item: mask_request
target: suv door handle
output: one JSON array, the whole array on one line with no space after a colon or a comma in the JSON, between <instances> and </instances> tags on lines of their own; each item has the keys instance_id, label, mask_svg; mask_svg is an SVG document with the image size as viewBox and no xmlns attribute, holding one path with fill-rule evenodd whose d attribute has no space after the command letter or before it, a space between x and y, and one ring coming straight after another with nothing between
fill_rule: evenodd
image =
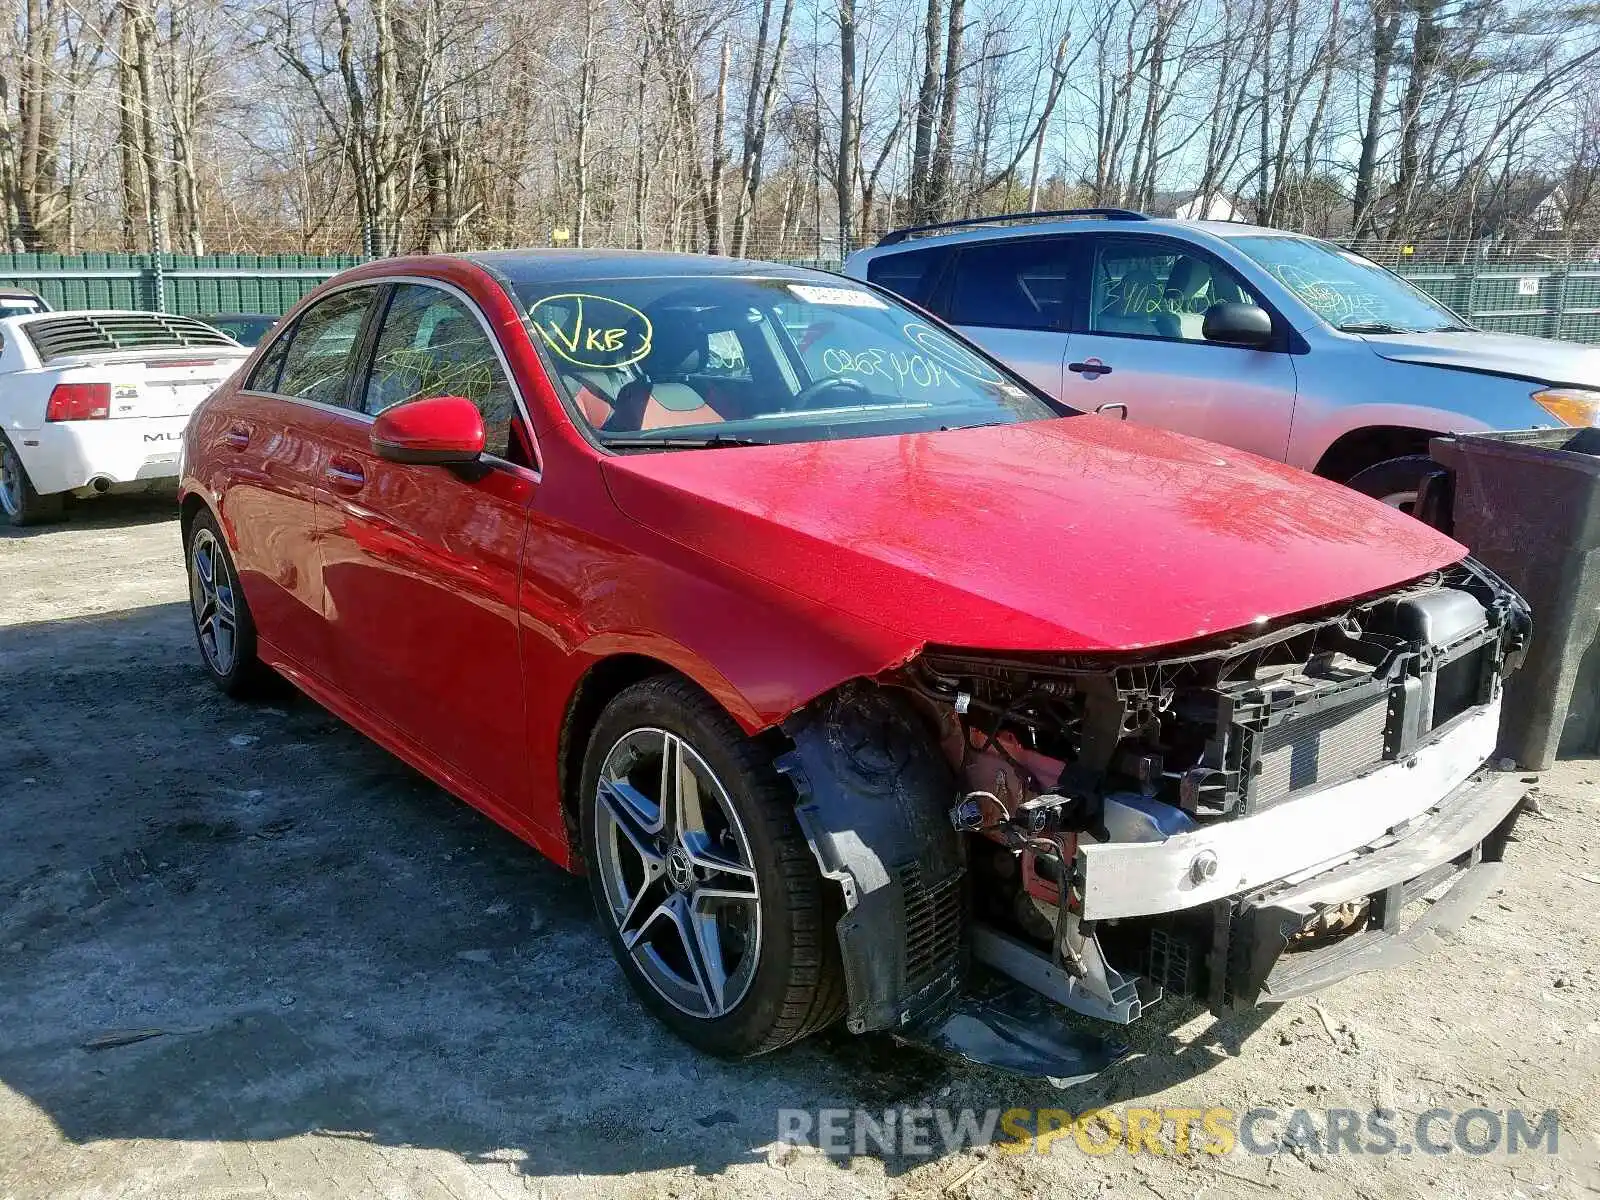
<instances>
[{"instance_id":1,"label":"suv door handle","mask_svg":"<svg viewBox=\"0 0 1600 1200\"><path fill-rule=\"evenodd\" d=\"M248 448L251 438L251 432L246 426L236 424L228 427L222 436L223 442L232 449L241 450Z\"/></svg>"},{"instance_id":2,"label":"suv door handle","mask_svg":"<svg viewBox=\"0 0 1600 1200\"><path fill-rule=\"evenodd\" d=\"M353 460L340 457L331 460L324 473L325 480L336 491L348 494L359 491L365 485L366 479L358 463Z\"/></svg>"},{"instance_id":3,"label":"suv door handle","mask_svg":"<svg viewBox=\"0 0 1600 1200\"><path fill-rule=\"evenodd\" d=\"M1090 380L1102 375L1109 375L1113 370L1111 366L1106 364L1097 358L1089 358L1083 362L1068 363L1068 370L1083 375Z\"/></svg>"}]
</instances>

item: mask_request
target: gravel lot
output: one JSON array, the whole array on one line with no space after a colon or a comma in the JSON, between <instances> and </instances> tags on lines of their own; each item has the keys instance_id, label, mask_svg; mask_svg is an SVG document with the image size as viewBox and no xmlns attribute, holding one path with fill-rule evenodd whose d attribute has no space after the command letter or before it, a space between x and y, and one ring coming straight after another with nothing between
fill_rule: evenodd
<instances>
[{"instance_id":1,"label":"gravel lot","mask_svg":"<svg viewBox=\"0 0 1600 1200\"><path fill-rule=\"evenodd\" d=\"M1067 1094L887 1043L837 1033L754 1063L729 1065L698 1057L654 1026L628 994L591 919L584 887L304 699L241 707L220 697L200 675L188 623L176 524L167 501L144 499L78 507L68 524L0 539L0 1198L95 1197L887 1196L1025 1197L1130 1196L1572 1196L1600 1194L1600 936L1600 761L1567 762L1546 776L1511 853L1510 883L1447 951L1420 967L1348 981L1323 995L1230 1023L1169 1004L1131 1031L1139 1055ZM1560 1110L1560 1153L1409 1155L1085 1155L1068 1136L1051 1153L836 1157L775 1145L779 1108L927 1106L974 1108L1127 1106L1395 1109L1407 1117L1430 1108Z\"/></svg>"}]
</instances>

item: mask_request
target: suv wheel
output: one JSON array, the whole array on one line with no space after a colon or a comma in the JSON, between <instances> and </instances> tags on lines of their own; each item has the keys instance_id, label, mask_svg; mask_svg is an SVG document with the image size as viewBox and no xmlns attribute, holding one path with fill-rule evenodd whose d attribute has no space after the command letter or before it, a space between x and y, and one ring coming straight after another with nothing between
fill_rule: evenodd
<instances>
[{"instance_id":1,"label":"suv wheel","mask_svg":"<svg viewBox=\"0 0 1600 1200\"><path fill-rule=\"evenodd\" d=\"M1408 455L1378 462L1358 472L1347 480L1347 486L1408 513L1412 512L1422 479L1432 471L1439 469L1439 464L1428 455Z\"/></svg>"},{"instance_id":2,"label":"suv wheel","mask_svg":"<svg viewBox=\"0 0 1600 1200\"><path fill-rule=\"evenodd\" d=\"M0 515L12 526L27 526L57 519L62 515L64 507L64 494L41 495L35 490L18 455L4 434L0 434Z\"/></svg>"},{"instance_id":3,"label":"suv wheel","mask_svg":"<svg viewBox=\"0 0 1600 1200\"><path fill-rule=\"evenodd\" d=\"M659 676L626 689L606 707L591 737L582 774L582 838L594 901L614 954L630 984L646 1007L687 1042L715 1055L745 1057L771 1051L827 1026L844 1011L842 970L821 877L797 823L792 792L772 766L771 755L741 732L723 710L686 680Z\"/></svg>"}]
</instances>

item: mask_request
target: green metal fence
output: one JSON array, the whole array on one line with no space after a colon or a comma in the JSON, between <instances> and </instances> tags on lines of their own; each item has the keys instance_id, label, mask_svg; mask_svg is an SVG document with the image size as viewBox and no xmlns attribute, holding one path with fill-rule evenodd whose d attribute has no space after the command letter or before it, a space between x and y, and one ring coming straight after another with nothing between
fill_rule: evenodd
<instances>
[{"instance_id":1,"label":"green metal fence","mask_svg":"<svg viewBox=\"0 0 1600 1200\"><path fill-rule=\"evenodd\" d=\"M57 308L133 308L195 315L232 311L281 314L324 279L365 259L359 256L241 255L161 256L90 253L80 255L0 254L0 286L20 286L36 291ZM1529 334L1600 344L1600 263L1563 264L1545 261L1520 264L1400 264L1398 272L1486 330Z\"/></svg>"},{"instance_id":2,"label":"green metal fence","mask_svg":"<svg viewBox=\"0 0 1600 1200\"><path fill-rule=\"evenodd\" d=\"M1482 328L1493 331L1526 334L1600 344L1600 263L1562 265L1545 262L1520 264L1432 265L1400 268L1399 273Z\"/></svg>"},{"instance_id":3,"label":"green metal fence","mask_svg":"<svg viewBox=\"0 0 1600 1200\"><path fill-rule=\"evenodd\" d=\"M107 308L151 310L187 314L242 312L281 314L322 281L341 270L365 260L359 256L242 255L160 256L92 253L73 255L0 254L0 286L27 288L40 294L56 309Z\"/></svg>"}]
</instances>

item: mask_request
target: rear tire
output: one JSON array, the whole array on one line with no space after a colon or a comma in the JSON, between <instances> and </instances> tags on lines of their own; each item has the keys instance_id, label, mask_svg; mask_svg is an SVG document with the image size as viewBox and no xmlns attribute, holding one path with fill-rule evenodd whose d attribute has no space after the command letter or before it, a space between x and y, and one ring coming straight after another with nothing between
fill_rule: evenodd
<instances>
[{"instance_id":1,"label":"rear tire","mask_svg":"<svg viewBox=\"0 0 1600 1200\"><path fill-rule=\"evenodd\" d=\"M1408 513L1412 512L1422 479L1431 472L1441 469L1439 464L1428 455L1409 455L1381 461L1365 468L1349 478L1346 482L1349 487Z\"/></svg>"},{"instance_id":2,"label":"rear tire","mask_svg":"<svg viewBox=\"0 0 1600 1200\"><path fill-rule=\"evenodd\" d=\"M771 752L746 736L717 704L685 679L659 675L624 690L603 710L589 741L580 783L582 843L596 909L623 973L643 1004L681 1038L705 1052L724 1057L751 1057L776 1049L828 1026L844 1012L843 971L826 886L797 822L793 791L773 767Z\"/></svg>"},{"instance_id":3,"label":"rear tire","mask_svg":"<svg viewBox=\"0 0 1600 1200\"><path fill-rule=\"evenodd\" d=\"M208 510L197 514L189 527L185 549L185 559L190 588L191 610L201 661L211 679L226 694L237 699L259 694L271 677L268 669L258 659L256 629L233 560L217 523Z\"/></svg>"},{"instance_id":4,"label":"rear tire","mask_svg":"<svg viewBox=\"0 0 1600 1200\"><path fill-rule=\"evenodd\" d=\"M63 516L65 493L42 495L35 490L23 464L7 436L0 432L0 514L12 527L24 527L58 520Z\"/></svg>"}]
</instances>

